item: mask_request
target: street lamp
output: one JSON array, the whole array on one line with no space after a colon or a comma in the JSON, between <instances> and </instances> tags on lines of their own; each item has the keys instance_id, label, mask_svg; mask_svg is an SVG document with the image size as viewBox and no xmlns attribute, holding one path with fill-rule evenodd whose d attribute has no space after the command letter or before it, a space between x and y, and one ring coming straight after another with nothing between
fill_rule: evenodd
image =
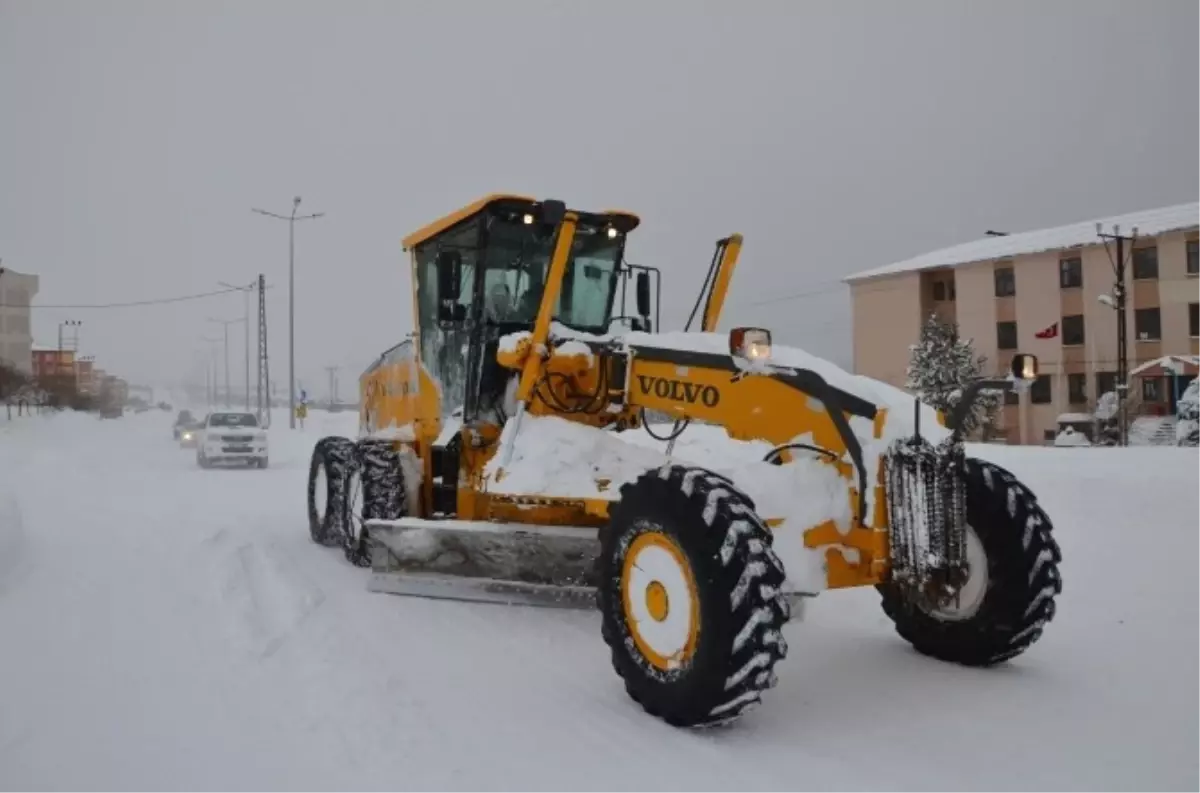
<instances>
[{"instance_id":1,"label":"street lamp","mask_svg":"<svg viewBox=\"0 0 1200 793\"><path fill-rule=\"evenodd\" d=\"M296 196L293 200L293 207L290 217L255 208L251 210L265 216L288 221L289 225L289 427L294 430L296 425L295 410L296 391L295 372L294 337L294 225L296 221L316 219L322 217L325 213L318 213L302 216L296 214L301 203L301 196Z\"/></svg>"}]
</instances>

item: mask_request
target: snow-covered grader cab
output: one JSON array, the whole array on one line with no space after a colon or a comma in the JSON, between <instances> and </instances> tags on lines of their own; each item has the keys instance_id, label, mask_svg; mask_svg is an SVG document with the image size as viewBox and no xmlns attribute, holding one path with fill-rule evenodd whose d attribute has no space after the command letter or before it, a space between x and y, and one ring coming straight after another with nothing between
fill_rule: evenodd
<instances>
[{"instance_id":1,"label":"snow-covered grader cab","mask_svg":"<svg viewBox=\"0 0 1200 793\"><path fill-rule=\"evenodd\" d=\"M774 346L766 328L715 331L743 240L737 234L719 241L697 304L699 331L663 333L658 326L659 272L626 262L625 243L640 221L627 211L583 212L556 201L491 195L408 236L417 330L363 374L360 438L324 437L314 448L309 485L310 531L315 542L342 546L351 562L371 568L370 589L380 592L467 600L599 608L603 638L631 698L675 726L708 724L736 719L776 682L775 665L788 652L782 629L805 598L829 589L874 586L899 634L923 653L962 664L989 665L1014 657L1039 638L1061 588L1050 522L1032 494L1008 470L967 456L960 429L980 390L1025 387L1037 374L1037 359L1018 354L1007 377L973 384L947 417L883 383L855 376L797 349ZM687 445L687 431L720 434L716 450ZM668 416L674 424L647 425L652 415ZM669 443L645 443L643 429Z\"/></svg>"}]
</instances>

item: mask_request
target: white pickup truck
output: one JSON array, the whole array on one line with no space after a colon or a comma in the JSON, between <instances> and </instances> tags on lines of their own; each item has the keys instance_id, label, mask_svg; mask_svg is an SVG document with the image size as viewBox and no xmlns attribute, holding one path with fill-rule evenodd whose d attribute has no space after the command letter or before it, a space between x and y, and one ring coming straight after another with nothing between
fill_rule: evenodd
<instances>
[{"instance_id":1,"label":"white pickup truck","mask_svg":"<svg viewBox=\"0 0 1200 793\"><path fill-rule=\"evenodd\" d=\"M243 412L215 412L208 415L199 431L196 455L197 464L203 468L209 468L215 463L242 462L261 468L268 468L268 440L266 431L260 427L255 414Z\"/></svg>"}]
</instances>

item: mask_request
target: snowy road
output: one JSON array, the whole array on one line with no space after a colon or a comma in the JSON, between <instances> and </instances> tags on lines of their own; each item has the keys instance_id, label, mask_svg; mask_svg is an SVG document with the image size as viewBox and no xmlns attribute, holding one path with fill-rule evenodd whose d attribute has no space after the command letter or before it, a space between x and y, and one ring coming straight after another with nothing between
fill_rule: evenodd
<instances>
[{"instance_id":1,"label":"snowy road","mask_svg":"<svg viewBox=\"0 0 1200 793\"><path fill-rule=\"evenodd\" d=\"M308 453L324 424L353 432L355 416L314 414L302 436L274 429L271 470L202 471L171 441L169 414L151 413L111 422L71 415L0 424L0 788L173 789L849 789L1197 789L1198 773L1197 453L1177 449L1079 450L985 448L984 453L1027 479L1052 515L1065 559L1058 617L1031 652L1002 669L955 668L917 655L892 633L871 590L825 594L786 635L792 649L765 704L732 729L698 733L675 730L647 717L627 697L610 669L595 615L404 599L366 592L365 573L308 540L303 502Z\"/></svg>"}]
</instances>

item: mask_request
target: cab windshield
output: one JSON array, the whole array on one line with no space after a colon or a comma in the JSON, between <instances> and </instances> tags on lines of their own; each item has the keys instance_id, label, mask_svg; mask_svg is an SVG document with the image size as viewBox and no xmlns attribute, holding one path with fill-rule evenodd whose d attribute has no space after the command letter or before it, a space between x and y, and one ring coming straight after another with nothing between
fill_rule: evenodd
<instances>
[{"instance_id":1,"label":"cab windshield","mask_svg":"<svg viewBox=\"0 0 1200 793\"><path fill-rule=\"evenodd\" d=\"M492 224L488 231L484 279L485 320L500 324L532 325L536 319L554 245L554 238L533 239L527 228L516 223L499 221ZM606 332L623 244L622 237L609 238L603 230L580 226L577 230L553 317L562 324L581 331L599 333Z\"/></svg>"}]
</instances>

